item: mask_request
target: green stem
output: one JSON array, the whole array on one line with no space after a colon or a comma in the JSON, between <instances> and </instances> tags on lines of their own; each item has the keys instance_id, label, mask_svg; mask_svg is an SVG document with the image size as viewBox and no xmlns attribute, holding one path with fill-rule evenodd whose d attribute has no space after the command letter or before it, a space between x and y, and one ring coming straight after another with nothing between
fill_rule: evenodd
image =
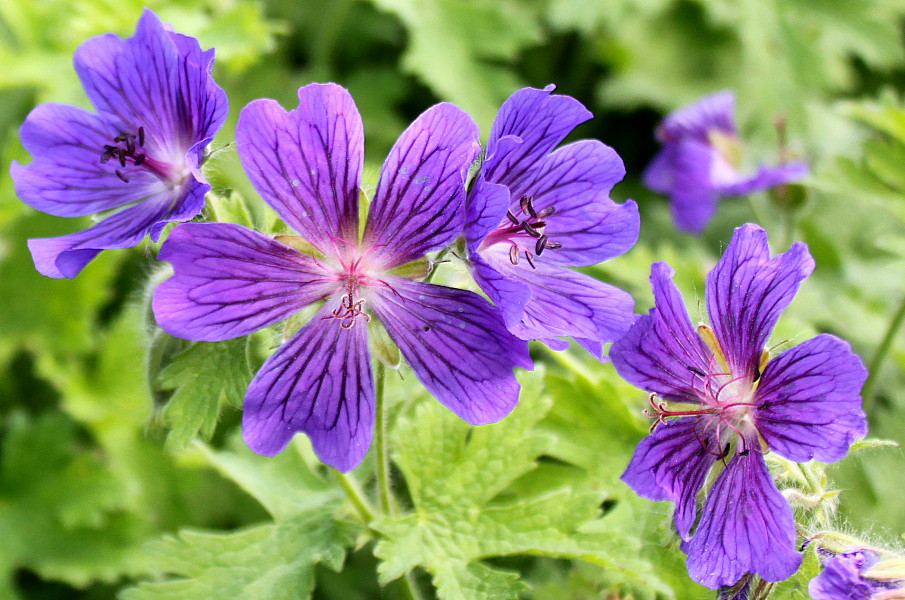
<instances>
[{"instance_id":1,"label":"green stem","mask_svg":"<svg viewBox=\"0 0 905 600\"><path fill-rule=\"evenodd\" d=\"M363 496L357 485L352 479L342 472L333 469L332 470L340 485L343 489L347 497L353 505L358 513L362 521L365 525L369 524L374 518L374 512Z\"/></svg>"},{"instance_id":2,"label":"green stem","mask_svg":"<svg viewBox=\"0 0 905 600\"><path fill-rule=\"evenodd\" d=\"M432 262L432 267L430 272L424 280L424 282L429 283L432 279L437 270L437 267L445 256L450 250L451 246L447 246L438 252L437 256Z\"/></svg>"},{"instance_id":3,"label":"green stem","mask_svg":"<svg viewBox=\"0 0 905 600\"><path fill-rule=\"evenodd\" d=\"M869 408L873 402L873 395L880 367L882 363L891 349L892 343L905 318L905 296L892 319L882 340L870 362L868 368L869 375L862 389L862 396L865 409Z\"/></svg>"},{"instance_id":4,"label":"green stem","mask_svg":"<svg viewBox=\"0 0 905 600\"><path fill-rule=\"evenodd\" d=\"M377 367L375 386L376 398L375 438L375 445L377 465L378 501L379 511L383 514L394 515L395 507L392 501L390 485L390 470L389 459L386 446L386 421L384 397L385 366L378 362Z\"/></svg>"}]
</instances>

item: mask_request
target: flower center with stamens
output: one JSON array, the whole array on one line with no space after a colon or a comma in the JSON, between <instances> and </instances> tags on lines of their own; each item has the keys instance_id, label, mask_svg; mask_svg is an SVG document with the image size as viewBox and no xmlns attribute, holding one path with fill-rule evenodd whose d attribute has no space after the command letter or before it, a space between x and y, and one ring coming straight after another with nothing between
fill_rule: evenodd
<instances>
[{"instance_id":1,"label":"flower center with stamens","mask_svg":"<svg viewBox=\"0 0 905 600\"><path fill-rule=\"evenodd\" d=\"M550 240L545 231L549 218L555 213L555 207L549 206L539 211L534 208L532 196L523 196L520 201L516 216L510 209L506 214L506 219L499 224L484 240L478 250L488 248L496 244L506 243L510 245L509 252L510 262L514 265L519 264L522 255L526 258L531 267L535 269L534 258L541 256L546 249L554 250L563 247L560 242Z\"/></svg>"},{"instance_id":2,"label":"flower center with stamens","mask_svg":"<svg viewBox=\"0 0 905 600\"><path fill-rule=\"evenodd\" d=\"M114 165L114 174L125 183L129 183L131 176L141 171L146 171L152 173L160 179L175 185L181 184L187 174L187 170L150 157L145 149L146 133L144 127L139 127L136 133L122 132L113 139L113 144L104 144L100 159L100 163Z\"/></svg>"},{"instance_id":3,"label":"flower center with stamens","mask_svg":"<svg viewBox=\"0 0 905 600\"><path fill-rule=\"evenodd\" d=\"M367 287L389 287L387 283L375 275L373 266L369 264L367 252L361 253L359 249L344 241L339 239L338 249L340 256L339 260L334 267L334 277L339 286L336 292L344 292L340 298L337 306L323 319L337 319L342 329L350 329L360 316L368 323L372 318L365 310L366 298L362 296ZM328 302L334 302L336 297L334 294Z\"/></svg>"}]
</instances>

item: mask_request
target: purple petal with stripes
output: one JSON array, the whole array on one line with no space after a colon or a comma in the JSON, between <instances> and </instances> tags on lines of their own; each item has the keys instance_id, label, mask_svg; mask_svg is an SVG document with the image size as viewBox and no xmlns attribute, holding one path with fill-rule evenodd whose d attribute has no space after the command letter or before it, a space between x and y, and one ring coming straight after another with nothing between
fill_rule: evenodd
<instances>
[{"instance_id":1,"label":"purple petal with stripes","mask_svg":"<svg viewBox=\"0 0 905 600\"><path fill-rule=\"evenodd\" d=\"M849 344L829 334L821 334L783 352L768 363L758 384L755 423L759 432L772 450L793 461L802 462L814 459L824 462L833 462L843 457L854 440L867 434L866 416L861 408L860 390L867 376L867 372L858 356L851 352Z\"/></svg>"},{"instance_id":2,"label":"purple petal with stripes","mask_svg":"<svg viewBox=\"0 0 905 600\"><path fill-rule=\"evenodd\" d=\"M808 583L808 594L812 600L871 600L876 592L893 589L895 584L889 584L885 582L866 580L861 576L861 572L877 562L876 554L868 550L848 552L830 557L823 562L822 571Z\"/></svg>"},{"instance_id":3,"label":"purple petal with stripes","mask_svg":"<svg viewBox=\"0 0 905 600\"><path fill-rule=\"evenodd\" d=\"M507 278L524 284L530 289L531 299L525 306L524 314L520 322L509 328L515 335L526 340L565 336L581 340L591 340L595 342L585 347L590 351L598 350L597 357L601 359L599 342L615 340L625 334L632 322L633 299L624 291L586 275L560 267L546 264L542 258L536 259L533 269L527 260L520 260L516 266L511 263L508 252L503 250L504 245L500 244L485 252L484 256L493 268Z\"/></svg>"},{"instance_id":4,"label":"purple petal with stripes","mask_svg":"<svg viewBox=\"0 0 905 600\"><path fill-rule=\"evenodd\" d=\"M621 479L640 495L651 500L670 500L675 503L674 522L679 533L683 539L688 540L697 515L696 497L701 488L710 469L722 452L715 440L704 433L702 419L695 417L681 417L658 424L654 431L639 443L632 458Z\"/></svg>"},{"instance_id":5,"label":"purple petal with stripes","mask_svg":"<svg viewBox=\"0 0 905 600\"><path fill-rule=\"evenodd\" d=\"M156 287L151 306L159 325L171 335L192 340L217 341L245 335L288 317L303 307L336 291L339 286L334 276L323 268L316 260L259 233L234 224L218 223L190 223L175 227L158 253L158 259L173 263L174 275Z\"/></svg>"},{"instance_id":6,"label":"purple petal with stripes","mask_svg":"<svg viewBox=\"0 0 905 600\"><path fill-rule=\"evenodd\" d=\"M639 317L625 336L615 342L610 350L610 356L618 373L631 384L639 388L656 393L664 398L686 402L699 402L699 394L704 388L703 377L712 370L712 356L693 326L680 294L672 280L673 269L665 262L657 262L652 265L650 278L656 306L646 315Z\"/></svg>"},{"instance_id":7,"label":"purple petal with stripes","mask_svg":"<svg viewBox=\"0 0 905 600\"><path fill-rule=\"evenodd\" d=\"M513 367L532 368L526 343L512 336L506 329L499 314L481 297L472 292L394 277L387 277L390 289L375 290L371 298L371 307L401 351L403 356L427 390L457 415L472 424L483 424L497 421L508 414L516 404L519 392L519 385L513 373Z\"/></svg>"},{"instance_id":8,"label":"purple petal with stripes","mask_svg":"<svg viewBox=\"0 0 905 600\"><path fill-rule=\"evenodd\" d=\"M550 94L555 87L551 84L542 89L522 88L511 95L503 104L494 120L488 140L486 152L487 159L481 168L489 181L515 187L528 171L562 141L575 126L590 119L592 115L580 102L570 96ZM521 143L513 144L513 138Z\"/></svg>"},{"instance_id":9,"label":"purple petal with stripes","mask_svg":"<svg viewBox=\"0 0 905 600\"><path fill-rule=\"evenodd\" d=\"M74 278L87 263L91 260L102 250L107 249L132 247L142 240L152 228L159 223L168 221L171 208L167 194L164 193L122 210L87 229L59 237L29 239L28 244L37 270L44 275L53 278ZM198 194L189 194L190 198L202 198L210 186L193 181L191 186L199 189ZM195 205L195 214L201 211L201 205Z\"/></svg>"},{"instance_id":10,"label":"purple petal with stripes","mask_svg":"<svg viewBox=\"0 0 905 600\"><path fill-rule=\"evenodd\" d=\"M526 306L531 298L531 289L527 284L511 277L506 276L486 262L477 252L470 255L471 271L475 281L499 310L503 318L507 328L515 327L523 318Z\"/></svg>"},{"instance_id":11,"label":"purple petal with stripes","mask_svg":"<svg viewBox=\"0 0 905 600\"><path fill-rule=\"evenodd\" d=\"M361 462L370 444L374 420L374 387L367 344L367 325L363 319L357 319L349 329L342 328L336 319L329 316L333 306L328 302L311 321L267 359L250 384L244 400L242 428L244 440L256 453L269 456L275 455L285 447L296 432L303 432L308 435L320 460L340 471L349 471Z\"/></svg>"},{"instance_id":12,"label":"purple petal with stripes","mask_svg":"<svg viewBox=\"0 0 905 600\"><path fill-rule=\"evenodd\" d=\"M491 183L487 181L483 174L478 174L467 197L466 204L466 218L464 232L469 252L475 252L480 244L489 233L499 225L507 221L506 212L510 203L509 189L505 185Z\"/></svg>"},{"instance_id":13,"label":"purple petal with stripes","mask_svg":"<svg viewBox=\"0 0 905 600\"><path fill-rule=\"evenodd\" d=\"M691 540L683 542L681 548L689 555L686 562L690 577L695 581L711 588L735 584L746 572L758 573L765 581L780 581L788 578L797 570L802 560L801 555L794 550L796 533L792 510L774 484L761 454L755 451L737 453L718 477L705 502L700 520ZM757 440L752 440L748 447L757 447Z\"/></svg>"},{"instance_id":14,"label":"purple petal with stripes","mask_svg":"<svg viewBox=\"0 0 905 600\"><path fill-rule=\"evenodd\" d=\"M274 100L260 99L250 103L241 110L236 133L237 147L242 165L256 189L281 218L308 241L323 252L334 255L345 250L345 245L357 243L359 189L364 149L361 118L350 94L340 86L330 83L305 85L298 90L299 106L288 112Z\"/></svg>"},{"instance_id":15,"label":"purple petal with stripes","mask_svg":"<svg viewBox=\"0 0 905 600\"><path fill-rule=\"evenodd\" d=\"M363 236L363 246L372 248L371 253L384 267L389 268L418 258L426 252L445 246L462 232L464 225L465 179L469 168L479 151L477 126L468 114L452 104L440 103L425 111L406 129L394 145L383 165Z\"/></svg>"},{"instance_id":16,"label":"purple petal with stripes","mask_svg":"<svg viewBox=\"0 0 905 600\"><path fill-rule=\"evenodd\" d=\"M706 281L706 299L707 311L715 333L732 371L736 376L753 374L760 360L761 353L780 314L791 301L802 281L808 277L814 268L814 263L804 242L796 242L785 252L770 258L766 231L751 223L736 228L729 244L715 267L708 273Z\"/></svg>"},{"instance_id":17,"label":"purple petal with stripes","mask_svg":"<svg viewBox=\"0 0 905 600\"><path fill-rule=\"evenodd\" d=\"M196 142L211 138L225 121L228 107L226 94L209 76L214 57L213 50L202 51L197 40L168 30L151 10L145 9L140 18L134 35L124 40L110 33L89 39L78 48L74 57L74 64L87 94L97 110L113 119L120 126L133 134L143 127L149 156L170 163L182 161L184 153Z\"/></svg>"}]
</instances>

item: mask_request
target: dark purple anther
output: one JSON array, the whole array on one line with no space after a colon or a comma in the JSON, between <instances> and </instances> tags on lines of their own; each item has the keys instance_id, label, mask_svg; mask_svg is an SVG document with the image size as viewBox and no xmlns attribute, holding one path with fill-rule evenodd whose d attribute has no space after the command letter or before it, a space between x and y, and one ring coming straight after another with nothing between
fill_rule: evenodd
<instances>
[{"instance_id":1,"label":"dark purple anther","mask_svg":"<svg viewBox=\"0 0 905 600\"><path fill-rule=\"evenodd\" d=\"M537 214L533 206L533 196L523 196L520 201L520 205L521 209L524 214L530 214L532 218L537 218Z\"/></svg>"},{"instance_id":2,"label":"dark purple anther","mask_svg":"<svg viewBox=\"0 0 905 600\"><path fill-rule=\"evenodd\" d=\"M146 159L146 155L142 154L138 155L134 158L134 164L135 166L139 166L143 164L144 163Z\"/></svg>"},{"instance_id":3,"label":"dark purple anther","mask_svg":"<svg viewBox=\"0 0 905 600\"><path fill-rule=\"evenodd\" d=\"M526 258L532 269L536 269L535 263L534 263L532 254L530 252L526 251L525 250L525 254Z\"/></svg>"},{"instance_id":4,"label":"dark purple anther","mask_svg":"<svg viewBox=\"0 0 905 600\"><path fill-rule=\"evenodd\" d=\"M552 250L555 249L559 249L563 246L561 242L554 241L550 240L549 239L546 243L545 247Z\"/></svg>"},{"instance_id":5,"label":"dark purple anther","mask_svg":"<svg viewBox=\"0 0 905 600\"><path fill-rule=\"evenodd\" d=\"M510 262L514 265L518 265L519 261L519 248L514 243L510 248L509 254Z\"/></svg>"},{"instance_id":6,"label":"dark purple anther","mask_svg":"<svg viewBox=\"0 0 905 600\"><path fill-rule=\"evenodd\" d=\"M126 183L130 182L129 181L127 177L125 176L123 172L116 168L115 173L119 179Z\"/></svg>"},{"instance_id":7,"label":"dark purple anther","mask_svg":"<svg viewBox=\"0 0 905 600\"><path fill-rule=\"evenodd\" d=\"M556 212L554 206L550 206L545 208L537 213L536 218L543 219L552 215Z\"/></svg>"},{"instance_id":8,"label":"dark purple anther","mask_svg":"<svg viewBox=\"0 0 905 600\"><path fill-rule=\"evenodd\" d=\"M541 235L536 229L526 222L521 224L525 232L532 237L539 238Z\"/></svg>"},{"instance_id":9,"label":"dark purple anther","mask_svg":"<svg viewBox=\"0 0 905 600\"><path fill-rule=\"evenodd\" d=\"M537 256L541 256L543 250L547 247L546 245L548 237L547 235L541 235L536 244L535 248L535 252Z\"/></svg>"},{"instance_id":10,"label":"dark purple anther","mask_svg":"<svg viewBox=\"0 0 905 600\"><path fill-rule=\"evenodd\" d=\"M143 127L139 127L138 132L138 143L139 147L144 147L145 135L144 129Z\"/></svg>"},{"instance_id":11,"label":"dark purple anther","mask_svg":"<svg viewBox=\"0 0 905 600\"><path fill-rule=\"evenodd\" d=\"M507 215L508 219L512 222L513 225L518 226L520 225L520 221L513 215L511 211L507 211Z\"/></svg>"}]
</instances>

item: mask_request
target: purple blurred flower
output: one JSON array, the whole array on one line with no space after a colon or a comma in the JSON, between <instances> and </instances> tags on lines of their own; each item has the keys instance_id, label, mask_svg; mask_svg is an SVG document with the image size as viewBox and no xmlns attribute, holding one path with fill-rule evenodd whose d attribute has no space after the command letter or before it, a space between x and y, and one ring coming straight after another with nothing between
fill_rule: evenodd
<instances>
[{"instance_id":1,"label":"purple blurred flower","mask_svg":"<svg viewBox=\"0 0 905 600\"><path fill-rule=\"evenodd\" d=\"M700 233L714 213L720 196L735 196L748 194L780 185L804 177L808 172L807 164L799 161L780 164L772 167L761 165L756 173L745 176L738 171L741 148L734 122L734 94L727 89L708 95L671 113L658 128L656 134L663 147L648 166L643 175L644 184L653 191L669 196L675 225L680 230L693 233Z\"/></svg>"},{"instance_id":2,"label":"purple blurred flower","mask_svg":"<svg viewBox=\"0 0 905 600\"><path fill-rule=\"evenodd\" d=\"M359 191L364 147L361 118L349 92L334 84L311 84L298 89L299 107L287 113L275 100L255 100L242 110L236 133L241 162L258 192L314 250L305 253L246 228L222 223L186 224L174 228L159 255L173 264L175 275L156 288L152 305L159 324L172 335L195 340L222 340L246 334L286 318L315 301L327 300L319 312L264 363L245 393L243 438L259 454L272 455L282 450L296 431L307 432L320 459L340 470L349 470L361 461L370 443L374 414L374 387L368 347L368 323L376 316L427 389L461 418L475 425L499 420L515 406L519 390L512 367L532 368L526 343L510 335L493 306L475 293L394 276L393 269L451 242L463 229L464 178L479 150L477 127L468 115L453 105L441 102L424 113L402 134L385 161L363 233L359 239Z\"/></svg>"},{"instance_id":3,"label":"purple blurred flower","mask_svg":"<svg viewBox=\"0 0 905 600\"><path fill-rule=\"evenodd\" d=\"M821 572L809 582L808 591L813 600L893 600L905 598L905 580L890 581L870 578L864 575L880 561L879 556L873 551L865 549L857 549L835 555L827 559L823 563Z\"/></svg>"},{"instance_id":4,"label":"purple blurred flower","mask_svg":"<svg viewBox=\"0 0 905 600\"><path fill-rule=\"evenodd\" d=\"M582 140L554 149L574 127L592 116L577 100L568 96L553 96L551 84L544 89L522 88L506 99L493 123L486 149L486 157L466 202L466 239L470 264L476 281L501 311L508 329L523 340L538 339L555 349L563 349L569 344L559 336L572 337L600 359L603 343L619 338L631 324L633 300L626 292L565 267L588 266L623 253L633 246L639 234L639 214L634 201L617 204L608 197L611 187L625 176L624 164L614 150L596 140Z\"/></svg>"},{"instance_id":5,"label":"purple blurred flower","mask_svg":"<svg viewBox=\"0 0 905 600\"><path fill-rule=\"evenodd\" d=\"M867 371L845 341L824 333L784 351L770 361L764 346L779 316L814 267L806 245L797 241L788 251L771 258L764 229L750 223L737 228L721 259L706 277L706 306L712 325L693 326L672 277L673 271L665 262L653 263L651 277L655 304L610 351L613 363L620 375L635 386L650 391L656 427L640 443L622 479L640 495L653 500L672 500L676 505L674 517L692 579L713 588L735 583L747 572L755 572L768 581L784 580L796 570L802 558L795 550L795 527L791 510L772 480L762 455L770 449L792 461L834 461L844 456L853 440L867 433L859 395ZM696 498L713 466L723 467L708 493L699 518Z\"/></svg>"},{"instance_id":6,"label":"purple blurred flower","mask_svg":"<svg viewBox=\"0 0 905 600\"><path fill-rule=\"evenodd\" d=\"M227 97L210 76L215 51L202 51L196 39L169 30L150 9L144 9L133 36L124 40L110 33L91 38L77 48L73 63L96 113L72 105L43 103L31 112L19 130L22 143L35 159L27 165L12 162L11 173L19 199L38 210L57 216L78 217L113 210L117 211L89 229L59 237L32 239L28 242L37 270L50 278L73 277L103 249L132 247L148 233L156 240L167 222L189 220L201 211L209 187L198 170L206 147L227 116Z\"/></svg>"}]
</instances>

